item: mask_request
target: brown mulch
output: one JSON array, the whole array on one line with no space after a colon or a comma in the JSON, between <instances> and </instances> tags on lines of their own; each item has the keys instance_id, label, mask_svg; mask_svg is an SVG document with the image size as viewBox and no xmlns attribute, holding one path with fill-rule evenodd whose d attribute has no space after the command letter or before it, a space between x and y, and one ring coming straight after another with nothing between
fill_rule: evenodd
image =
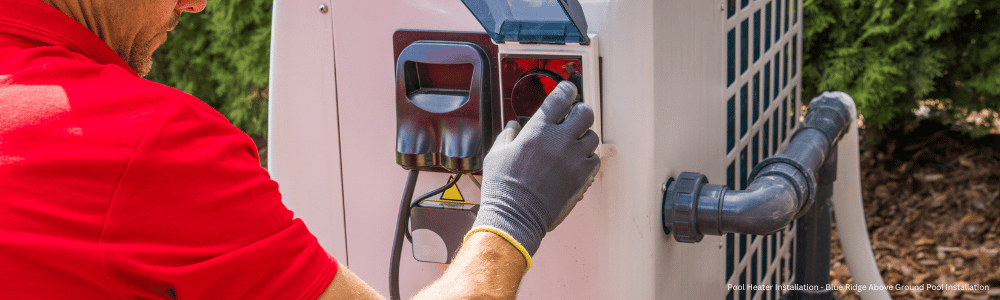
<instances>
[{"instance_id":1,"label":"brown mulch","mask_svg":"<svg viewBox=\"0 0 1000 300\"><path fill-rule=\"evenodd\" d=\"M1000 184L1000 136L993 135L974 140L963 134L936 123L925 121L911 131L889 132L883 144L863 151L861 159L862 184L867 223L878 265L887 286L966 285L990 286L989 291L926 290L890 291L894 299L1000 299ZM835 285L853 284L835 230L832 250L831 283ZM857 291L838 291L836 295L842 299L859 299Z\"/></svg>"}]
</instances>

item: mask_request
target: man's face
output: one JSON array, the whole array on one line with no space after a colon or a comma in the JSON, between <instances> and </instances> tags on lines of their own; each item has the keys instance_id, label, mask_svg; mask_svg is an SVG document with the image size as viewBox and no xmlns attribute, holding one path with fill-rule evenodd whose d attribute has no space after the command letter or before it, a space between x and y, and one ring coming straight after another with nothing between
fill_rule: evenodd
<instances>
[{"instance_id":1,"label":"man's face","mask_svg":"<svg viewBox=\"0 0 1000 300\"><path fill-rule=\"evenodd\" d=\"M206 0L106 0L98 4L96 13L106 15L106 20L101 33L98 33L118 54L125 61L141 76L148 74L151 68L152 62L151 54L167 40L167 33L176 27L182 12L198 13L205 8Z\"/></svg>"}]
</instances>

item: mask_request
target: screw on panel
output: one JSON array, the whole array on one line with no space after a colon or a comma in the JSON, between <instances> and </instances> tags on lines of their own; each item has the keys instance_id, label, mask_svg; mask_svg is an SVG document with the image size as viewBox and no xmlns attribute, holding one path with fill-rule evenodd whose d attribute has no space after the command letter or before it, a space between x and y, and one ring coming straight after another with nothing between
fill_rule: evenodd
<instances>
[{"instance_id":1,"label":"screw on panel","mask_svg":"<svg viewBox=\"0 0 1000 300\"><path fill-rule=\"evenodd\" d=\"M321 4L319 7L319 11L324 14L328 12L329 10L328 6L325 4Z\"/></svg>"}]
</instances>

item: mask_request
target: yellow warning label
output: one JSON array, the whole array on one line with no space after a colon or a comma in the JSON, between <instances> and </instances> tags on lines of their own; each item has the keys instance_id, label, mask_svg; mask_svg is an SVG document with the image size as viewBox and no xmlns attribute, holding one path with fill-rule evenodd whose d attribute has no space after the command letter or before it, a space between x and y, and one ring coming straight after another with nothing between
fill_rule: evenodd
<instances>
[{"instance_id":1,"label":"yellow warning label","mask_svg":"<svg viewBox=\"0 0 1000 300\"><path fill-rule=\"evenodd\" d=\"M459 189L457 184L445 190L442 194L440 199L444 200L465 201ZM453 180L453 176L449 177L449 181Z\"/></svg>"}]
</instances>

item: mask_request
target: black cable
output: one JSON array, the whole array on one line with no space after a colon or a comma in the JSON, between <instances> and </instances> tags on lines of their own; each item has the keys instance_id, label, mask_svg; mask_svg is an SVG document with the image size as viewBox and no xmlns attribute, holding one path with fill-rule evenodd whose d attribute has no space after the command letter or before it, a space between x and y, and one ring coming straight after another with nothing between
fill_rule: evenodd
<instances>
[{"instance_id":1,"label":"black cable","mask_svg":"<svg viewBox=\"0 0 1000 300\"><path fill-rule=\"evenodd\" d=\"M390 263L390 299L395 300L401 299L399 289L399 272L403 242L403 237L412 242L409 232L409 226L410 210L422 201L436 194L438 194L454 186L461 177L461 174L456 174L447 184L421 196L415 202L412 199L419 171L415 170L411 170L408 177L397 220L392 252L392 257Z\"/></svg>"},{"instance_id":2,"label":"black cable","mask_svg":"<svg viewBox=\"0 0 1000 300\"><path fill-rule=\"evenodd\" d=\"M474 183L477 187L481 189L482 188L482 184L481 183L474 175L470 175L469 177Z\"/></svg>"},{"instance_id":3,"label":"black cable","mask_svg":"<svg viewBox=\"0 0 1000 300\"><path fill-rule=\"evenodd\" d=\"M406 231L410 212L410 204L414 191L419 171L415 170L411 170L408 175L407 182L401 202L397 220L396 229L393 245L393 249L390 264L390 299L395 300L400 300L399 283L399 269L403 240L403 236L402 232Z\"/></svg>"}]
</instances>

